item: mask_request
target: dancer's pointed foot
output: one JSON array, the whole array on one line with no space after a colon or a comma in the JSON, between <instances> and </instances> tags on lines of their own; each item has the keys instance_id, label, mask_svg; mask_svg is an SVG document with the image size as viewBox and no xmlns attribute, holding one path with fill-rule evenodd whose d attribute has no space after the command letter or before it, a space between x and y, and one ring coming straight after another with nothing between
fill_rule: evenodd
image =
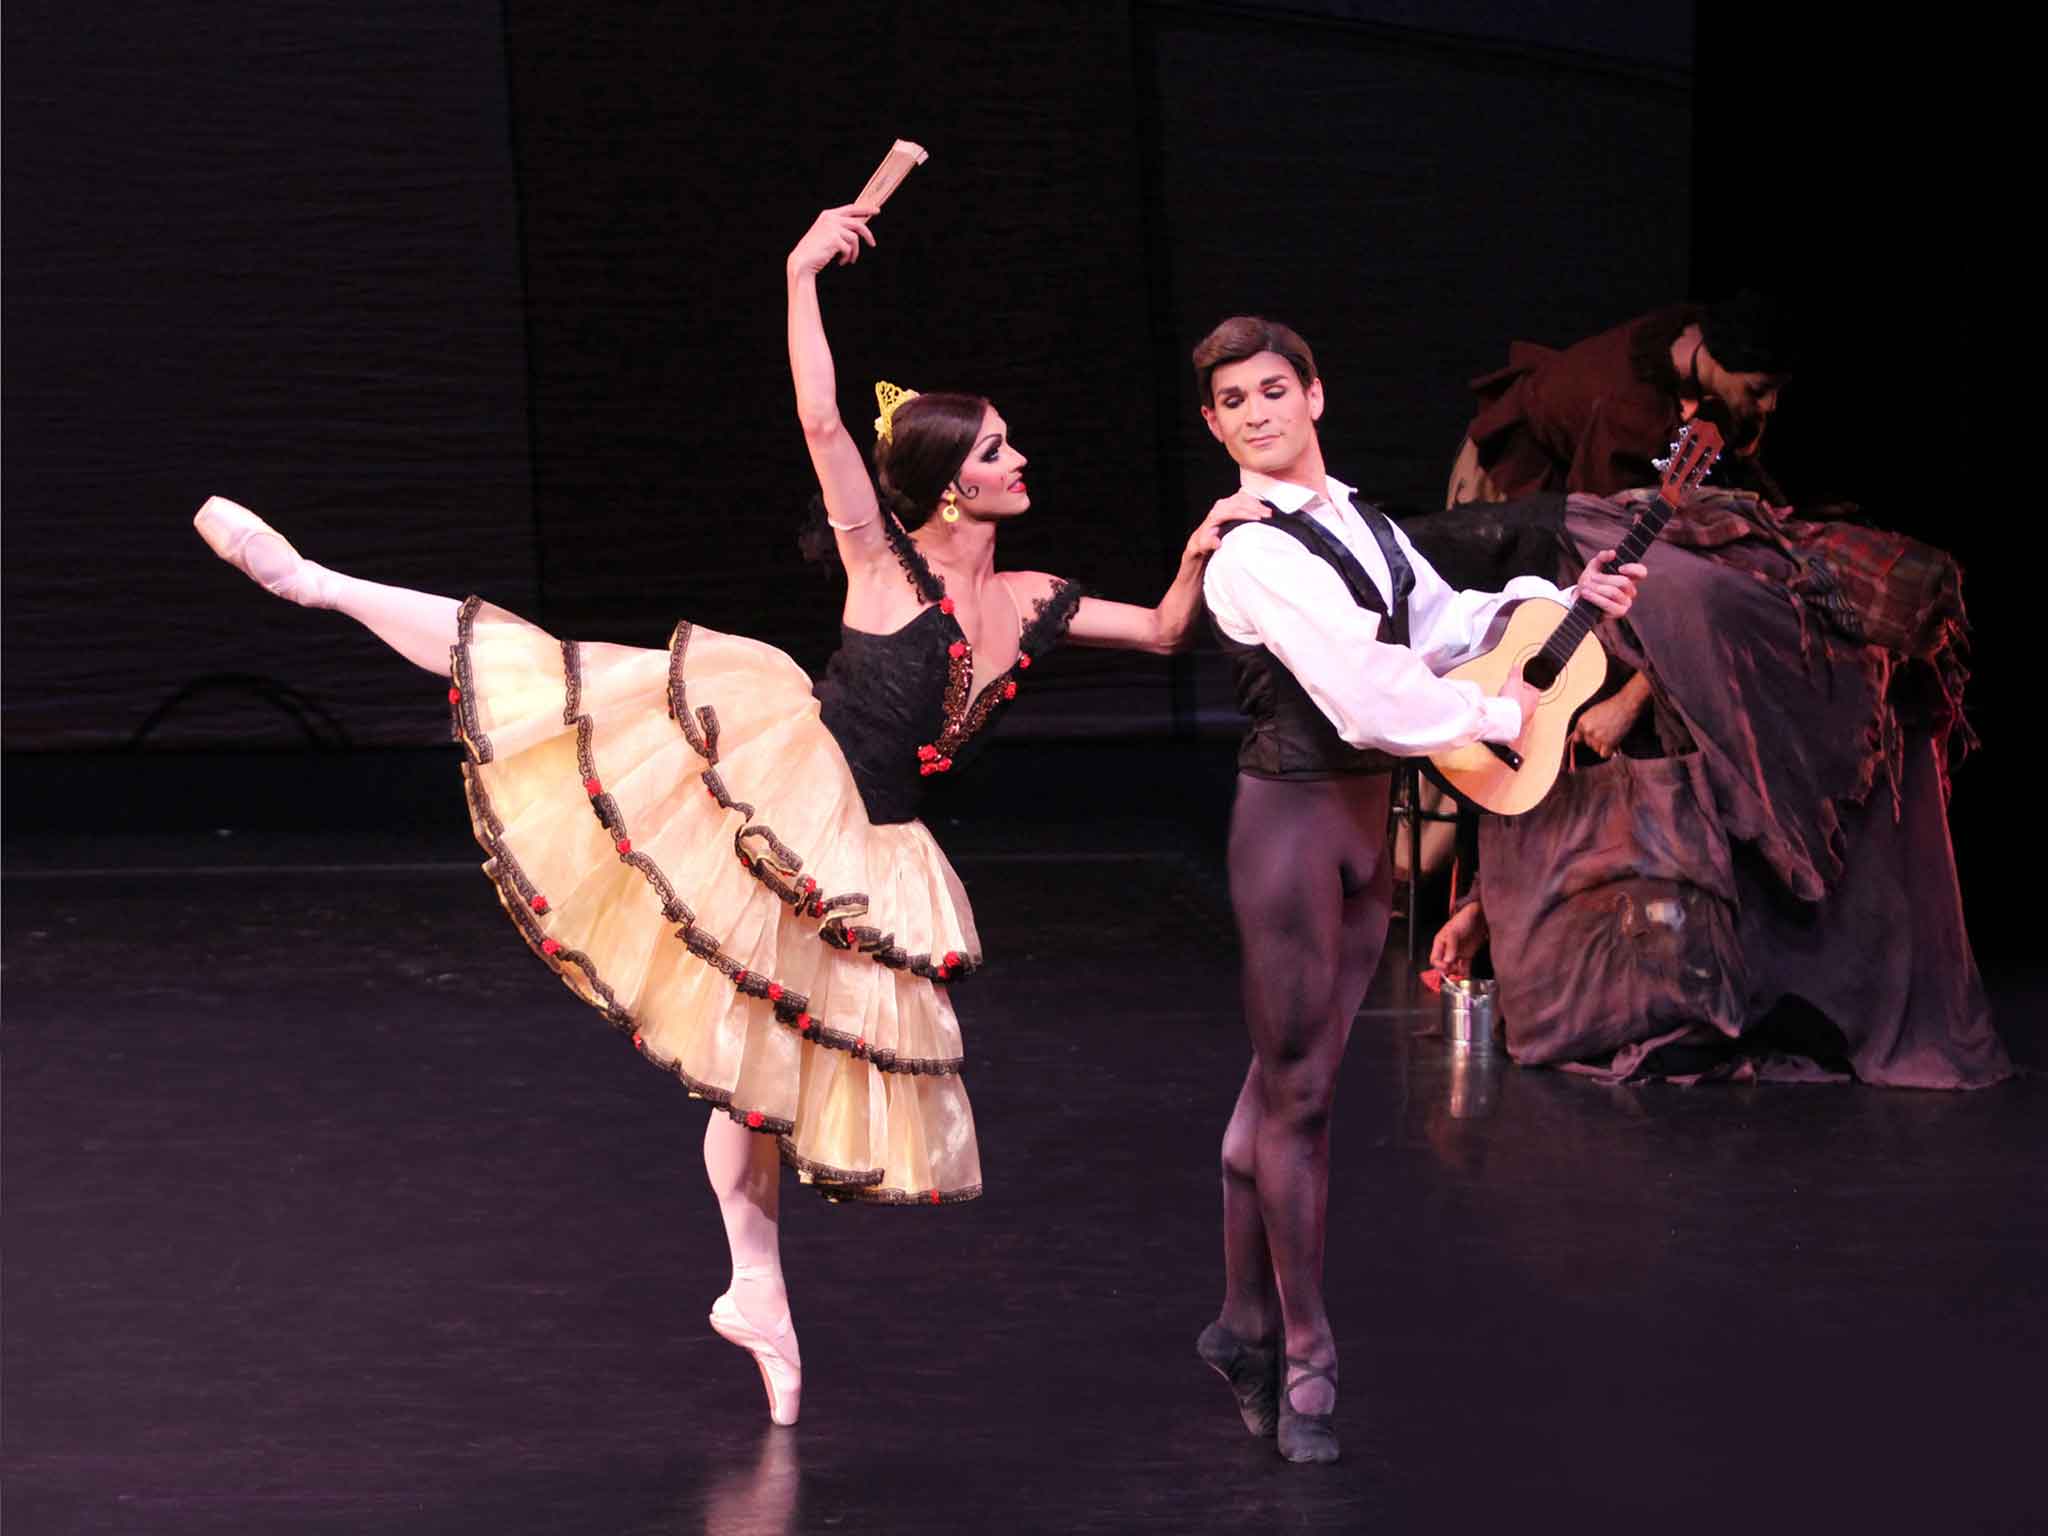
<instances>
[{"instance_id":1,"label":"dancer's pointed foot","mask_svg":"<svg viewBox=\"0 0 2048 1536\"><path fill-rule=\"evenodd\" d=\"M1273 1341L1261 1343L1239 1337L1219 1321L1209 1324L1197 1339L1198 1356L1228 1382L1248 1433L1267 1438L1276 1434L1279 1396L1278 1347Z\"/></svg>"},{"instance_id":2,"label":"dancer's pointed foot","mask_svg":"<svg viewBox=\"0 0 2048 1536\"><path fill-rule=\"evenodd\" d=\"M292 545L252 511L217 495L206 500L194 518L195 528L219 557L239 569L272 594L303 607L330 607L322 588L323 568L301 556Z\"/></svg>"},{"instance_id":3,"label":"dancer's pointed foot","mask_svg":"<svg viewBox=\"0 0 2048 1536\"><path fill-rule=\"evenodd\" d=\"M772 1330L759 1329L741 1310L731 1290L714 1301L708 1318L713 1329L723 1337L752 1354L761 1373L772 1422L786 1427L797 1422L801 1395L801 1361L793 1326L786 1313L779 1327Z\"/></svg>"},{"instance_id":4,"label":"dancer's pointed foot","mask_svg":"<svg viewBox=\"0 0 2048 1536\"><path fill-rule=\"evenodd\" d=\"M1339 1460L1340 1449L1333 1425L1337 1383L1336 1364L1333 1359L1327 1367L1318 1367L1309 1360L1289 1356L1286 1360L1286 1385L1279 1395L1277 1447L1283 1458L1295 1463L1329 1463ZM1328 1404L1324 1411L1308 1412L1297 1410L1293 1400L1296 1393L1305 1391L1308 1398ZM1319 1390L1317 1382L1328 1384Z\"/></svg>"}]
</instances>

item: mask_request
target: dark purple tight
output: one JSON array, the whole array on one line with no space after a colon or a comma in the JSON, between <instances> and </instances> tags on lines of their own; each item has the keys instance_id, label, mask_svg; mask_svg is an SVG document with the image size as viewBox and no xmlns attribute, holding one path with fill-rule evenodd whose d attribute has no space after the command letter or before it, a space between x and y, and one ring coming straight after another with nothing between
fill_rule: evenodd
<instances>
[{"instance_id":1,"label":"dark purple tight","mask_svg":"<svg viewBox=\"0 0 2048 1536\"><path fill-rule=\"evenodd\" d=\"M1281 781L1239 776L1229 843L1230 887L1243 955L1243 1002L1255 1055L1222 1142L1226 1292L1220 1321L1240 1337L1265 1341L1284 1331L1285 1355L1335 1369L1336 1347L1324 1304L1322 1284L1328 1180L1329 1124L1338 1070L1352 1022L1377 968L1389 921L1391 873L1385 853L1391 776L1377 775L1313 781ZM1300 1412L1324 1412L1334 1404L1334 1385L1306 1380L1293 1402Z\"/></svg>"}]
</instances>

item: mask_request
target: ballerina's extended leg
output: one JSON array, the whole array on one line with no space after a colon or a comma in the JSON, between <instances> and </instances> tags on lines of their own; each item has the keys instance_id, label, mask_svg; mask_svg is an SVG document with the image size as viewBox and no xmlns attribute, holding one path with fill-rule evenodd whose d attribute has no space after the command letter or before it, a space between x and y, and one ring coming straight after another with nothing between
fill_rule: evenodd
<instances>
[{"instance_id":1,"label":"ballerina's extended leg","mask_svg":"<svg viewBox=\"0 0 2048 1536\"><path fill-rule=\"evenodd\" d=\"M796 1423L801 1396L801 1361L781 1266L779 1243L780 1157L775 1138L747 1130L726 1114L713 1111L707 1127L704 1150L706 1170L726 1228L733 1264L732 1283L713 1304L709 1318L714 1331L754 1355L767 1394L771 1419L780 1426Z\"/></svg>"},{"instance_id":2,"label":"ballerina's extended leg","mask_svg":"<svg viewBox=\"0 0 2048 1536\"><path fill-rule=\"evenodd\" d=\"M334 609L360 622L401 655L422 668L444 676L449 672L449 651L456 644L459 603L454 599L354 578L307 560L281 535L250 510L220 497L211 497L195 516L195 527L213 550L272 594L301 606Z\"/></svg>"}]
</instances>

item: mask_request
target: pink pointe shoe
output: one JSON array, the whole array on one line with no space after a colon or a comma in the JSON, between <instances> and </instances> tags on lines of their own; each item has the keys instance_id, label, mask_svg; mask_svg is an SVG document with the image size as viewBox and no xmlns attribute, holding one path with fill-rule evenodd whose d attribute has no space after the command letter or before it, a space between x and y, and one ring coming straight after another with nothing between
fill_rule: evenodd
<instances>
[{"instance_id":1,"label":"pink pointe shoe","mask_svg":"<svg viewBox=\"0 0 2048 1536\"><path fill-rule=\"evenodd\" d=\"M788 1323L774 1335L764 1334L746 1319L728 1291L713 1303L709 1316L711 1327L723 1338L752 1354L760 1372L768 1399L771 1421L778 1426L790 1426L797 1422L801 1393L801 1365L792 1352L785 1352L784 1343L795 1344Z\"/></svg>"},{"instance_id":2,"label":"pink pointe shoe","mask_svg":"<svg viewBox=\"0 0 2048 1536\"><path fill-rule=\"evenodd\" d=\"M204 503L194 517L194 527L216 554L274 595L301 606L326 607L319 590L318 567L303 558L284 537L247 508L216 495ZM256 541L268 538L274 545L251 547Z\"/></svg>"}]
</instances>

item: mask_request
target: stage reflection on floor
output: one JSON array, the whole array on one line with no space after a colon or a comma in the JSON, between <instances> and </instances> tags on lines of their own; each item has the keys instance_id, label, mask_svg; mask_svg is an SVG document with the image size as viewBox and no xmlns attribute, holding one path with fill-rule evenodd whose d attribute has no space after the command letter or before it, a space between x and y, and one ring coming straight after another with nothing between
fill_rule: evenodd
<instances>
[{"instance_id":1,"label":"stage reflection on floor","mask_svg":"<svg viewBox=\"0 0 2048 1536\"><path fill-rule=\"evenodd\" d=\"M768 1429L754 1371L703 1319L725 1279L722 1234L696 1159L704 1111L560 989L514 939L472 863L365 842L129 842L13 861L6 896L5 1494L10 1531L857 1532L1467 1529L1528 1522L1586 1527L1978 1529L2048 1510L2034 1453L2048 1247L2041 1078L1965 1096L1833 1087L1613 1088L1459 1051L1428 1035L1435 1003L1390 967L1357 1025L1338 1103L1329 1275L1343 1352L1342 1464L1292 1469L1249 1438L1191 1345L1219 1299L1216 1142L1245 1061L1228 912L1211 849L992 832L960 849L992 962L960 995L989 1193L975 1205L931 1211L829 1207L789 1190L785 1240L807 1371L802 1425ZM2029 1015L2040 993L2004 985L2005 1018Z\"/></svg>"}]
</instances>

